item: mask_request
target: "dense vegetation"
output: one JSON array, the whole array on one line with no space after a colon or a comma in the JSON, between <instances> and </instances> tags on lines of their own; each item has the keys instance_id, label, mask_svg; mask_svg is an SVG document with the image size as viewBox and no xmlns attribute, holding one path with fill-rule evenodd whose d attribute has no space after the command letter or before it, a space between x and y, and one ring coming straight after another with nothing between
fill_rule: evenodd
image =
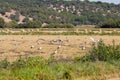
<instances>
[{"instance_id":1,"label":"dense vegetation","mask_svg":"<svg viewBox=\"0 0 120 80\"><path fill-rule=\"evenodd\" d=\"M90 54L83 56L85 57L80 58L76 58L77 61L81 60L84 61L94 61L92 62L97 61L109 61L107 62L114 60L116 61L117 59L119 62L120 58L120 45L115 45L115 41L113 39L113 44L111 45L105 45L105 42L104 44L101 40L97 46L95 45L93 45L93 47L91 51L90 50Z\"/></svg>"},{"instance_id":2,"label":"dense vegetation","mask_svg":"<svg viewBox=\"0 0 120 80\"><path fill-rule=\"evenodd\" d=\"M3 28L5 23L4 20L5 19L0 18L0 28Z\"/></svg>"},{"instance_id":3,"label":"dense vegetation","mask_svg":"<svg viewBox=\"0 0 120 80\"><path fill-rule=\"evenodd\" d=\"M106 22L98 25L97 27L102 28L120 28L120 20L110 20Z\"/></svg>"},{"instance_id":4,"label":"dense vegetation","mask_svg":"<svg viewBox=\"0 0 120 80\"><path fill-rule=\"evenodd\" d=\"M106 20L113 19L119 19L120 15L120 4L117 5L112 3L111 4L107 3L97 2L90 2L87 0L83 1L77 0L66 1L62 0L4 0L0 0L0 13L4 15L5 13L6 12L11 10L12 9L17 10L16 15L11 15L11 17L10 17L12 20L19 21L18 16L19 12L20 13L26 17L23 22L27 22L29 17L33 18L33 21L38 21L42 23L70 23L75 25L84 24L96 24L105 22Z\"/></svg>"},{"instance_id":5,"label":"dense vegetation","mask_svg":"<svg viewBox=\"0 0 120 80\"><path fill-rule=\"evenodd\" d=\"M29 21L22 24L18 24L16 21L12 21L8 23L5 22L4 19L0 18L0 28L72 28L75 26L71 24L61 24L55 23L57 24L53 23L55 24L47 24L43 26L42 27L42 23L39 21Z\"/></svg>"},{"instance_id":6,"label":"dense vegetation","mask_svg":"<svg viewBox=\"0 0 120 80\"><path fill-rule=\"evenodd\" d=\"M49 24L43 27L44 28L71 28L75 27L71 24Z\"/></svg>"},{"instance_id":7,"label":"dense vegetation","mask_svg":"<svg viewBox=\"0 0 120 80\"><path fill-rule=\"evenodd\" d=\"M93 47L90 53L85 56L81 57L78 57L74 58L74 60L69 59L65 60L66 59L56 60L54 57L54 55L50 55L52 56L48 59L45 59L41 57L30 57L26 59L22 59L21 56L19 59L12 63L10 63L5 59L1 61L0 62L0 80L74 80L78 78L78 80L100 80L105 80L108 78L113 77L120 76L120 45L115 45L114 41L113 44L114 45L106 45L102 42L99 42L101 43L97 46L93 46Z\"/></svg>"}]
</instances>

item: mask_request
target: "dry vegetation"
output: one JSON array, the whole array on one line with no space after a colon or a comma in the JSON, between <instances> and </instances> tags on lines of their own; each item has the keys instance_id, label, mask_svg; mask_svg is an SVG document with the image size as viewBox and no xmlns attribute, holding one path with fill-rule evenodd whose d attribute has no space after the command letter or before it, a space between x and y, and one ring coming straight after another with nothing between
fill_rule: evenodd
<instances>
[{"instance_id":1,"label":"dry vegetation","mask_svg":"<svg viewBox=\"0 0 120 80\"><path fill-rule=\"evenodd\" d=\"M35 35L120 35L120 29L118 28L113 29L111 28L103 28L105 29L100 28L96 28L92 27L94 28L90 27L92 28L84 27L82 28L43 28L29 29L31 28L25 29L10 29L6 28L4 29L0 29L0 34L6 34L11 35L9 34L14 35L27 35L29 34L32 35L30 34Z\"/></svg>"},{"instance_id":2,"label":"dry vegetation","mask_svg":"<svg viewBox=\"0 0 120 80\"><path fill-rule=\"evenodd\" d=\"M120 44L120 40L119 36L67 36L59 35L55 36L49 35L33 35L35 36L29 35L1 35L0 38L0 59L8 58L10 61L17 60L15 59L21 56L25 58L29 56L42 56L46 58L47 58L53 53L57 50L57 51L57 54L55 54L56 58L72 58L76 56L81 56L89 50L92 43L92 40L89 38L92 37L96 40L102 39L106 44L111 44L113 39L115 40L116 44ZM52 40L56 40L57 39L61 39L63 42L59 50L58 51L57 49L59 45L61 44L58 42L51 43L50 41ZM86 46L86 49L84 50L82 50L82 46Z\"/></svg>"}]
</instances>

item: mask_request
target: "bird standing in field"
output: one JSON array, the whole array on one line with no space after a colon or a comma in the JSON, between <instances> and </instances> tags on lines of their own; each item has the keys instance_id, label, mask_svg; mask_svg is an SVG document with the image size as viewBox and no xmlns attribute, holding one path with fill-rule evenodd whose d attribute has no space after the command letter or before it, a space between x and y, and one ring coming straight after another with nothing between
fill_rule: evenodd
<instances>
[{"instance_id":1,"label":"bird standing in field","mask_svg":"<svg viewBox=\"0 0 120 80\"><path fill-rule=\"evenodd\" d=\"M90 38L92 41L92 45L95 45L99 43L99 40L95 40L94 38L90 37Z\"/></svg>"}]
</instances>

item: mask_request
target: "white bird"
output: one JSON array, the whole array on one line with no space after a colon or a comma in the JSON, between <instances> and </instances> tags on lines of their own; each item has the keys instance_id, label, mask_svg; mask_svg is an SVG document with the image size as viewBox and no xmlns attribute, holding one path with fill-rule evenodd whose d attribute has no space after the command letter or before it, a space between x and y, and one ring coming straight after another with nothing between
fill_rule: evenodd
<instances>
[{"instance_id":1,"label":"white bird","mask_svg":"<svg viewBox=\"0 0 120 80\"><path fill-rule=\"evenodd\" d=\"M92 39L93 44L98 44L99 40L95 40L94 38L90 37L91 41Z\"/></svg>"},{"instance_id":2,"label":"white bird","mask_svg":"<svg viewBox=\"0 0 120 80\"><path fill-rule=\"evenodd\" d=\"M31 49L35 47L33 44L31 47Z\"/></svg>"},{"instance_id":3,"label":"white bird","mask_svg":"<svg viewBox=\"0 0 120 80\"><path fill-rule=\"evenodd\" d=\"M96 42L94 38L90 37L90 39L94 42Z\"/></svg>"},{"instance_id":4,"label":"white bird","mask_svg":"<svg viewBox=\"0 0 120 80\"><path fill-rule=\"evenodd\" d=\"M42 48L43 47L39 47L38 50L41 50Z\"/></svg>"},{"instance_id":5,"label":"white bird","mask_svg":"<svg viewBox=\"0 0 120 80\"><path fill-rule=\"evenodd\" d=\"M84 50L87 48L85 46L81 46L83 51Z\"/></svg>"},{"instance_id":6,"label":"white bird","mask_svg":"<svg viewBox=\"0 0 120 80\"><path fill-rule=\"evenodd\" d=\"M58 51L56 50L54 52L56 55Z\"/></svg>"},{"instance_id":7,"label":"white bird","mask_svg":"<svg viewBox=\"0 0 120 80\"><path fill-rule=\"evenodd\" d=\"M60 45L56 48L59 49L63 46Z\"/></svg>"},{"instance_id":8,"label":"white bird","mask_svg":"<svg viewBox=\"0 0 120 80\"><path fill-rule=\"evenodd\" d=\"M82 50L85 50L86 48L86 42L83 42L85 43L81 46Z\"/></svg>"}]
</instances>

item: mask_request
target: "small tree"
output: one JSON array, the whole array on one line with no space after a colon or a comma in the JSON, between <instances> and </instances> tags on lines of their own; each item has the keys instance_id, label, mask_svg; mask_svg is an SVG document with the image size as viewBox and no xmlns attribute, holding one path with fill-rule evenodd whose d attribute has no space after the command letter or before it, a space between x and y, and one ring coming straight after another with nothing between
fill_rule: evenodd
<instances>
[{"instance_id":1,"label":"small tree","mask_svg":"<svg viewBox=\"0 0 120 80\"><path fill-rule=\"evenodd\" d=\"M18 26L18 25L16 21L12 21L8 23L5 23L5 27L8 28L14 28Z\"/></svg>"},{"instance_id":2,"label":"small tree","mask_svg":"<svg viewBox=\"0 0 120 80\"><path fill-rule=\"evenodd\" d=\"M19 13L14 14L16 15L11 14L13 15L10 15L10 18L13 20L17 21L17 23L20 19L19 18Z\"/></svg>"},{"instance_id":3,"label":"small tree","mask_svg":"<svg viewBox=\"0 0 120 80\"><path fill-rule=\"evenodd\" d=\"M29 17L27 17L25 18L24 19L22 22L29 22Z\"/></svg>"},{"instance_id":4,"label":"small tree","mask_svg":"<svg viewBox=\"0 0 120 80\"><path fill-rule=\"evenodd\" d=\"M4 27L5 22L3 18L0 18L0 28L4 28L5 26Z\"/></svg>"}]
</instances>

